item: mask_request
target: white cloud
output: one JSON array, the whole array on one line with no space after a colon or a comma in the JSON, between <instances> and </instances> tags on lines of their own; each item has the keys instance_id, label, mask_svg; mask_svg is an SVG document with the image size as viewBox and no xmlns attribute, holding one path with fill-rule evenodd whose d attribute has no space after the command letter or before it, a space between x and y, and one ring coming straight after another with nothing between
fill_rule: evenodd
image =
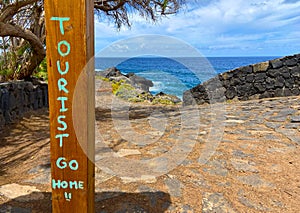
<instances>
[{"instance_id":1,"label":"white cloud","mask_svg":"<svg viewBox=\"0 0 300 213\"><path fill-rule=\"evenodd\" d=\"M188 56L199 57L199 52L194 48L183 41L169 36L161 36L156 34L154 35L143 35L135 37L132 37L128 39L124 39L113 43L109 46L100 51L95 57L106 57L108 56L113 57L133 57L145 55L151 55L167 57L179 57Z\"/></svg>"},{"instance_id":2,"label":"white cloud","mask_svg":"<svg viewBox=\"0 0 300 213\"><path fill-rule=\"evenodd\" d=\"M268 49L272 49L274 55L280 55L287 52L286 47L291 43L300 42L299 31L300 33L300 1L290 0L251 0L247 1L241 0L215 0L211 1L203 0L203 2L197 6L193 3L188 4L186 9L178 14L163 19L158 23L154 25L144 20L136 14L132 14L132 21L133 25L131 29L122 28L120 32L116 31L113 26L106 23L100 23L96 24L96 43L100 45L126 38L143 34L158 34L177 37L193 45L208 54L220 54L213 50L228 49L228 54L235 54L239 55L252 54L256 54L256 50L260 50L257 54L269 54ZM274 53L274 48L270 45L277 45L277 53ZM295 48L291 48L291 52L295 52ZM278 40L278 45L274 43ZM287 42L285 46L283 42ZM204 51L209 50L209 52Z\"/></svg>"}]
</instances>

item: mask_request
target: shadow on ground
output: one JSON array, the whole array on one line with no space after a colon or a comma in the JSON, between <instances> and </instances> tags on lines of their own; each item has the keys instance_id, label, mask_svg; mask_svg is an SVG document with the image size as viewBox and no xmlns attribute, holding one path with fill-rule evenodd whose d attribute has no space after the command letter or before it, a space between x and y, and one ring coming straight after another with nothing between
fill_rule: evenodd
<instances>
[{"instance_id":1,"label":"shadow on ground","mask_svg":"<svg viewBox=\"0 0 300 213\"><path fill-rule=\"evenodd\" d=\"M42 109L36 111L25 113L23 117L19 120L14 123L8 125L1 129L0 134L0 177L6 174L8 169L13 169L18 166L22 165L26 161L37 155L42 150L49 147L49 134L48 113L47 109Z\"/></svg>"},{"instance_id":2,"label":"shadow on ground","mask_svg":"<svg viewBox=\"0 0 300 213\"><path fill-rule=\"evenodd\" d=\"M95 212L98 213L162 213L166 211L169 207L171 203L170 195L164 192L159 191L157 192L128 193L118 192L104 192L95 194ZM8 212L13 213L31 213L36 212L51 213L52 209L51 204L51 193L35 192L28 195L19 197L7 202L0 205L0 213ZM32 198L43 198L41 199L32 200ZM72 212L76 212L75 210Z\"/></svg>"}]
</instances>

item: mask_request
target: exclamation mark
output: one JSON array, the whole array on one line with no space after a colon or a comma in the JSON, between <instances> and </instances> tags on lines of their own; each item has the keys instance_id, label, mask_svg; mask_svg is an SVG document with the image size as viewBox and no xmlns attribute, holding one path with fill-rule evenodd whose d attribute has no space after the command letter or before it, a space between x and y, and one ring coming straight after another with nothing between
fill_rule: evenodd
<instances>
[{"instance_id":1,"label":"exclamation mark","mask_svg":"<svg viewBox=\"0 0 300 213\"><path fill-rule=\"evenodd\" d=\"M72 197L72 194L70 193L65 192L64 194L67 201L70 201Z\"/></svg>"}]
</instances>

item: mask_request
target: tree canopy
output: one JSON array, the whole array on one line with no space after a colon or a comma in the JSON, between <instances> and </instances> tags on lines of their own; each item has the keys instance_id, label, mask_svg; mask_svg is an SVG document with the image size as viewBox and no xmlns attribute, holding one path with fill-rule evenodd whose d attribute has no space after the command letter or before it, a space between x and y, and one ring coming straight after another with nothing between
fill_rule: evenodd
<instances>
[{"instance_id":1,"label":"tree canopy","mask_svg":"<svg viewBox=\"0 0 300 213\"><path fill-rule=\"evenodd\" d=\"M38 68L45 58L45 33L44 4L44 0L0 0L0 74L6 74L11 79L25 79L30 77ZM130 14L136 13L148 20L157 21L160 17L176 13L186 1L184 0L94 0L95 14L101 19L108 19L114 23L117 29L123 26L130 26Z\"/></svg>"}]
</instances>

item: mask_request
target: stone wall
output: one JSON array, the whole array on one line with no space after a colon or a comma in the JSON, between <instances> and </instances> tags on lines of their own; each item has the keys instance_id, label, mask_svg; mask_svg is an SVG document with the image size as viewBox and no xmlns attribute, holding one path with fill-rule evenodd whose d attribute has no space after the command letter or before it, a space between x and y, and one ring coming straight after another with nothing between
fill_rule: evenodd
<instances>
[{"instance_id":1,"label":"stone wall","mask_svg":"<svg viewBox=\"0 0 300 213\"><path fill-rule=\"evenodd\" d=\"M289 96L295 96L300 95L300 54L289 56L273 60L239 68L220 74L213 78L183 93L183 101L184 105L212 103L235 99L240 100L258 99L263 98Z\"/></svg>"},{"instance_id":2,"label":"stone wall","mask_svg":"<svg viewBox=\"0 0 300 213\"><path fill-rule=\"evenodd\" d=\"M34 85L30 82L18 81L16 82L0 83L0 129L6 124L8 124L21 117L26 111L34 110L45 107L48 107L48 88L47 84L42 84Z\"/></svg>"}]
</instances>

